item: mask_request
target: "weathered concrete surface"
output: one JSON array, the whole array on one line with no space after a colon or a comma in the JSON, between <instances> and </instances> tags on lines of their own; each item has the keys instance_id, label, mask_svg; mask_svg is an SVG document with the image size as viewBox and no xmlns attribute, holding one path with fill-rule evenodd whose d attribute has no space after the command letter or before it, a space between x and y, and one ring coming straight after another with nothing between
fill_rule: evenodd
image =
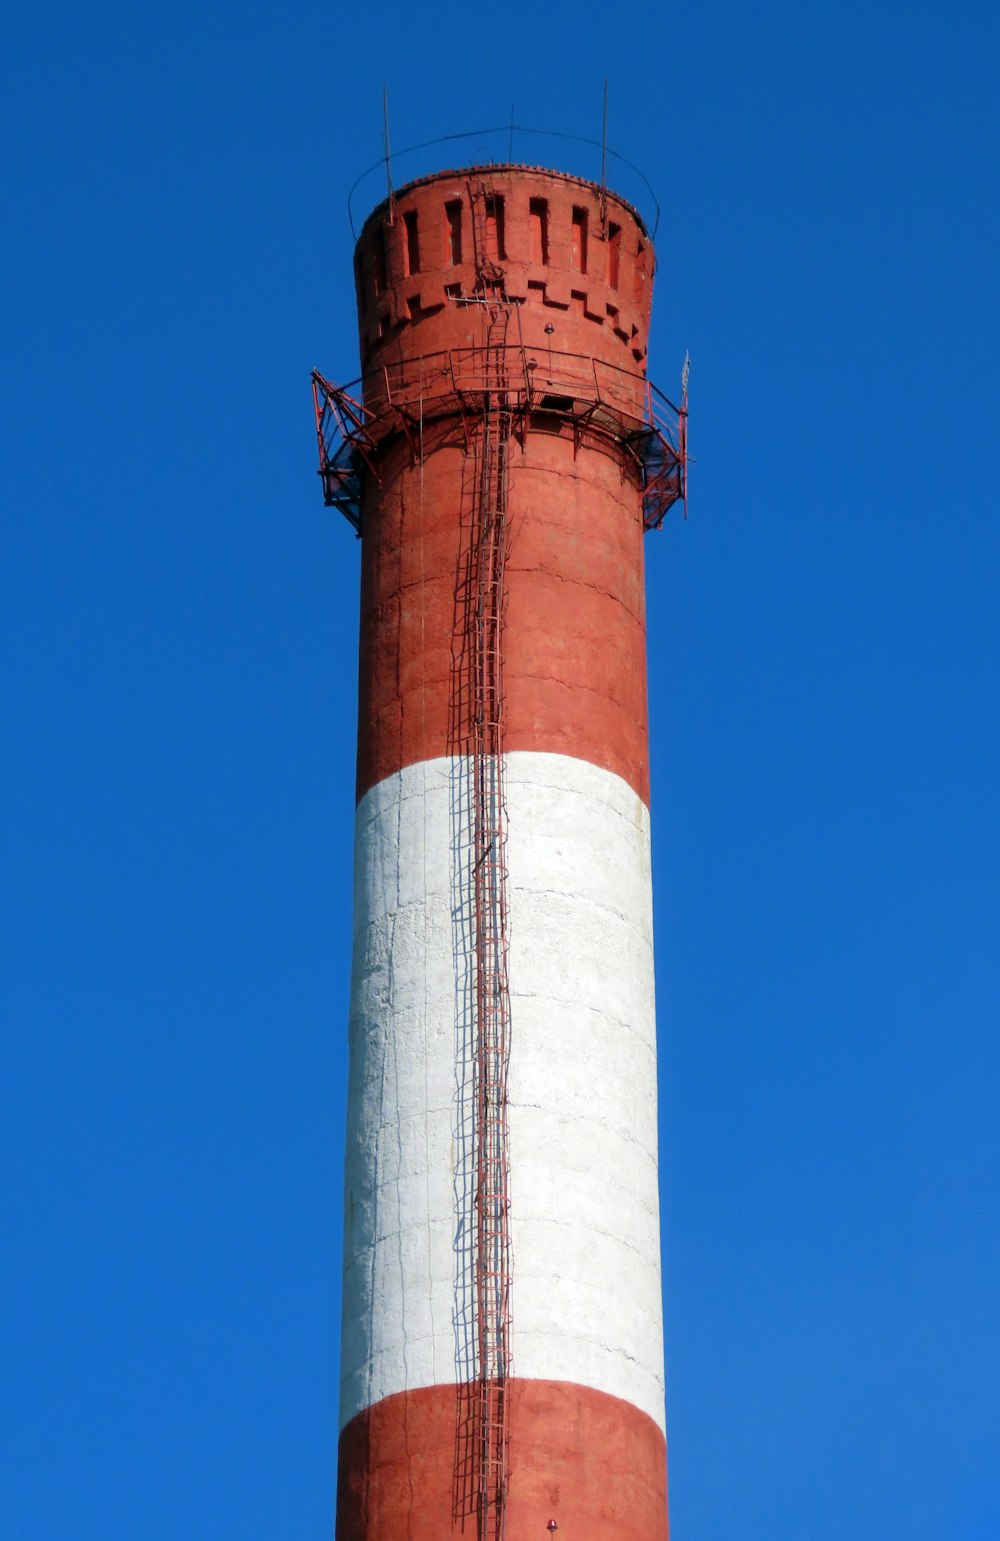
<instances>
[{"instance_id":1,"label":"weathered concrete surface","mask_svg":"<svg viewBox=\"0 0 1000 1541\"><path fill-rule=\"evenodd\" d=\"M572 1381L630 1402L662 1428L664 1420L657 1172L656 1071L648 811L624 780L581 759L518 751L508 757L511 1037L509 1079L513 1307L512 1358L517 1377ZM459 1381L475 1373L472 1261L474 1177L472 1078L476 1044L469 971L471 954L465 762L442 759L407 768L373 787L358 807L346 1203L342 1423L379 1399L410 1388Z\"/></svg>"}]
</instances>

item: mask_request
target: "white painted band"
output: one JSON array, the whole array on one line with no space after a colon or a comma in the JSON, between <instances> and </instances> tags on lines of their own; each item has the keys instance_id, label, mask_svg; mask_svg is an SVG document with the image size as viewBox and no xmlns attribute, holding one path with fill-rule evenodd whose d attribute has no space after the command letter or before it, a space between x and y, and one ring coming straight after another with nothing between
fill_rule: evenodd
<instances>
[{"instance_id":1,"label":"white painted band","mask_svg":"<svg viewBox=\"0 0 1000 1541\"><path fill-rule=\"evenodd\" d=\"M509 1072L512 1254L512 1370L517 1377L573 1381L627 1400L664 1425L657 1163L656 1064L648 810L624 780L579 759L520 751L507 759L511 1047ZM357 808L346 1191L341 1423L389 1393L467 1379L476 1370L472 1252L475 1231L472 1075L474 1040L467 762L442 758L409 767L371 788Z\"/></svg>"}]
</instances>

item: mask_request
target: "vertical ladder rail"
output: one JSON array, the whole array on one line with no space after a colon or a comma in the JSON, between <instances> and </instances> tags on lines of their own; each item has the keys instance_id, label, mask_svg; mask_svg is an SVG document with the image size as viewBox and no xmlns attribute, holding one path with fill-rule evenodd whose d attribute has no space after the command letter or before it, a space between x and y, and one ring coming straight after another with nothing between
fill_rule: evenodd
<instances>
[{"instance_id":1,"label":"vertical ladder rail","mask_svg":"<svg viewBox=\"0 0 1000 1541\"><path fill-rule=\"evenodd\" d=\"M471 700L474 862L473 900L476 962L476 1302L478 1357L475 1442L478 1483L477 1504L479 1541L503 1541L508 1480L510 1337L509 1142L507 1081L510 1045L510 998L508 973L507 822L504 749L503 644L507 543L508 450L511 428L504 364L509 304L498 294L487 310L486 367L479 441L480 461L473 534L474 588L469 612L472 671Z\"/></svg>"}]
</instances>

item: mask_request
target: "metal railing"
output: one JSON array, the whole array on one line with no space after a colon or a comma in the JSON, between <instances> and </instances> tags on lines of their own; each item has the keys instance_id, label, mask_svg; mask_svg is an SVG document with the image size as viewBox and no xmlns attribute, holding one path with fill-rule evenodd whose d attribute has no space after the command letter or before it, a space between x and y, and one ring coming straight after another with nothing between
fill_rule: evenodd
<instances>
[{"instance_id":1,"label":"metal railing","mask_svg":"<svg viewBox=\"0 0 1000 1541\"><path fill-rule=\"evenodd\" d=\"M508 408L522 433L534 415L554 417L573 434L577 446L587 434L612 443L635 464L642 480L644 528L659 528L670 507L686 499L687 443L687 382L678 407L641 374L597 358L543 347L532 350L520 342L502 346L502 360L489 361L480 348L452 349L381 364L346 386L335 386L315 370L312 379L321 476L326 504L338 507L359 534L361 526L360 495L365 467L380 483L378 447L390 436L403 432L417 456L424 424L443 417L478 418L495 380L498 363L504 372Z\"/></svg>"}]
</instances>

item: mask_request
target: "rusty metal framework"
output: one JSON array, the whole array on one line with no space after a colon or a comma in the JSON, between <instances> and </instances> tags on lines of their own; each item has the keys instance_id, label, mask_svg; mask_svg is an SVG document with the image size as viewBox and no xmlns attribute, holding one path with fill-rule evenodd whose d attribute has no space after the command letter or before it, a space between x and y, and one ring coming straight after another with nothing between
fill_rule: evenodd
<instances>
[{"instance_id":1,"label":"rusty metal framework","mask_svg":"<svg viewBox=\"0 0 1000 1541\"><path fill-rule=\"evenodd\" d=\"M317 371L312 372L312 385L320 464L319 471L322 481L325 505L339 508L360 537L362 464L367 463L370 470L377 475L369 456L377 445L368 433L365 409L353 399L348 389L334 386Z\"/></svg>"},{"instance_id":2,"label":"rusty metal framework","mask_svg":"<svg viewBox=\"0 0 1000 1541\"><path fill-rule=\"evenodd\" d=\"M501 357L481 348L455 349L382 365L347 386L335 386L315 370L312 378L320 473L326 505L339 508L359 535L361 528L361 476L365 467L379 484L378 448L384 439L402 431L417 459L421 427L435 419L455 417L466 434L490 395L498 372L506 382L504 394L512 432L522 437L534 419L547 419L572 433L575 451L586 441L613 447L637 474L642 488L644 529L659 529L670 507L687 500L687 379L683 379L681 403L678 407L642 375L585 355L546 349L528 350L522 342L499 344Z\"/></svg>"}]
</instances>

